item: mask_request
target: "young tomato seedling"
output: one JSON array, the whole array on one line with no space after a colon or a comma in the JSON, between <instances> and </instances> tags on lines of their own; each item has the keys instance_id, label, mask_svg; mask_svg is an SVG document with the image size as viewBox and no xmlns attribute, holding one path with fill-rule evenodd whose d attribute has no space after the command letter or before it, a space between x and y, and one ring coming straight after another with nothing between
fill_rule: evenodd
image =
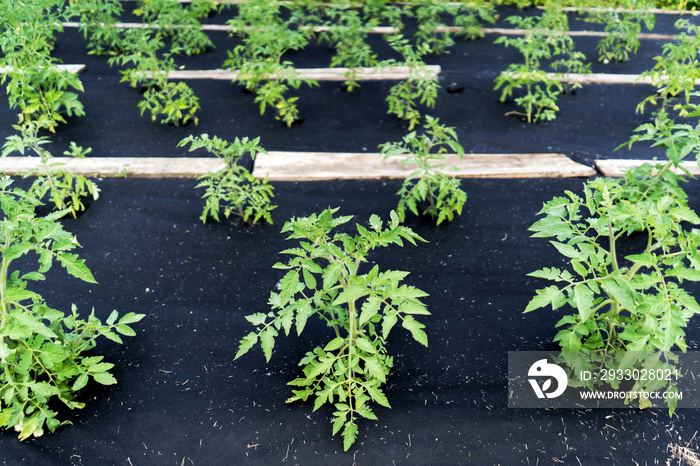
<instances>
[{"instance_id":1,"label":"young tomato seedling","mask_svg":"<svg viewBox=\"0 0 700 466\"><path fill-rule=\"evenodd\" d=\"M639 196L639 172L627 175L620 180L599 178L585 183L583 197L567 191L567 197L557 197L546 203L540 213L543 217L530 228L534 237L557 238L551 242L570 263L572 270L546 267L528 275L558 283L539 290L524 312L550 306L553 310L567 306L577 311L562 317L556 325L562 328L553 339L560 344L565 357L575 370L590 370L593 365L605 364L608 369L626 369L625 364L641 363L655 369L666 363L657 357L659 352L687 349L684 330L691 318L700 312L700 307L693 296L681 287L684 281L700 281L700 230L687 228L684 224L699 225L700 219L685 203L684 199L667 195ZM633 390L655 391L664 387L668 393L677 390L673 381L637 380ZM671 396L667 400L670 414L675 410L677 399ZM610 359L607 355L618 352L632 352L626 357ZM569 355L565 352L584 352L584 356ZM639 407L649 406L648 400L642 399ZM621 250L629 251L623 256L619 255ZM638 357L637 352L648 353Z\"/></svg>"},{"instance_id":2,"label":"young tomato seedling","mask_svg":"<svg viewBox=\"0 0 700 466\"><path fill-rule=\"evenodd\" d=\"M403 239L415 245L416 240L425 241L410 229L399 225L399 217L392 211L390 222L385 226L377 215L371 215L369 229L357 224L357 234L333 233L334 229L350 221L352 216L333 217L338 208L324 210L320 215L293 219L285 224L282 231L300 242L299 246L281 252L292 257L285 263L278 263L273 267L287 271L280 283L279 292L272 292L269 301L273 311L249 315L245 318L258 328L241 339L237 359L259 342L268 361L271 357L275 339L282 330L287 336L294 325L300 336L309 318L316 316L332 328L334 338L324 346L308 352L300 363L304 375L288 383L295 388L288 402L315 398L314 411L327 402L334 406L333 436L342 430L344 449L348 450L358 436L357 418L377 420L369 401L387 407L391 407L382 389L393 365L393 358L387 353L386 342L390 332L397 323L410 332L416 341L427 347L428 341L423 326L414 316L430 314L420 299L428 295L424 292L401 282L409 273L391 270L380 272L378 264L363 274L360 269L372 249L395 244L403 247Z\"/></svg>"},{"instance_id":3,"label":"young tomato seedling","mask_svg":"<svg viewBox=\"0 0 700 466\"><path fill-rule=\"evenodd\" d=\"M64 231L57 219L66 213L62 210L45 217L35 217L34 210L41 202L33 195L18 188L10 189L12 181L7 177L0 177L0 197L3 216L0 226L2 260L0 267L0 427L16 429L21 440L42 436L46 428L52 433L57 427L71 423L57 419L55 402L59 401L71 409L82 408L85 404L75 400L75 394L91 380L104 385L116 384L116 380L110 372L114 365L103 361L103 357L94 354L88 357L82 354L95 348L95 340L101 336L122 344L119 334L132 337L136 334L129 325L142 319L144 315L129 313L117 321L118 313L113 311L104 324L91 312L87 320L80 319L74 305L68 314L50 307L40 295L27 287L31 282L45 279L45 274L57 262L71 275L89 283L95 283L94 277L81 259L71 251L80 245L70 232ZM39 266L35 271L26 271L27 262L23 261L22 272L13 266L14 261L29 253L37 254Z\"/></svg>"},{"instance_id":4,"label":"young tomato seedling","mask_svg":"<svg viewBox=\"0 0 700 466\"><path fill-rule=\"evenodd\" d=\"M431 216L439 224L445 220L452 221L455 215L460 215L468 196L460 187L460 180L445 173L444 165L446 146L456 153L461 161L465 151L459 143L454 129L440 124L437 118L426 116L425 132L419 137L415 131L405 136L401 143L387 143L379 146L385 160L393 156L404 156L403 164L417 165L417 169L406 178L398 194L400 198L397 213L401 221L404 222L407 209L417 215L421 213Z\"/></svg>"},{"instance_id":5,"label":"young tomato seedling","mask_svg":"<svg viewBox=\"0 0 700 466\"><path fill-rule=\"evenodd\" d=\"M389 106L389 113L409 122L409 132L420 122L421 114L418 108L418 104L423 104L430 108L434 108L436 102L438 90L440 86L438 79L427 69L422 57L430 53L430 47L425 43L417 45L414 49L409 40L397 35L389 38L389 44L396 51L402 54L403 62L398 62L392 59L379 62L379 69L395 66L408 66L409 74L408 78L393 86L386 100Z\"/></svg>"},{"instance_id":6,"label":"young tomato seedling","mask_svg":"<svg viewBox=\"0 0 700 466\"><path fill-rule=\"evenodd\" d=\"M200 177L200 183L196 186L207 188L203 197L206 201L204 210L200 218L204 223L209 215L219 222L219 212L223 204L225 218L233 214L247 224L254 224L262 220L272 223L271 212L276 206L272 205L273 189L266 178L262 180L254 178L248 169L239 164L241 158L247 154L254 160L258 153L265 153L264 149L259 146L259 139L237 138L231 143L216 137L210 138L206 133L199 137L190 136L179 142L178 147L190 144L190 152L199 148L204 148L224 162L225 167L215 173L208 173Z\"/></svg>"},{"instance_id":7,"label":"young tomato seedling","mask_svg":"<svg viewBox=\"0 0 700 466\"><path fill-rule=\"evenodd\" d=\"M100 191L96 183L82 175L76 174L62 168L62 164L55 161L53 155L43 146L49 142L48 137L38 135L40 128L45 127L41 122L26 121L22 124L12 126L21 134L9 136L3 146L1 156L4 157L14 152L24 154L26 150L40 157L40 167L26 173L24 177L37 176L30 189L31 193L40 200L48 194L49 198L54 205L55 209L69 213L75 219L80 212L86 210L82 200L89 195L97 201ZM82 158L91 152L90 148L85 149L71 141L70 150L65 152L64 155Z\"/></svg>"},{"instance_id":8,"label":"young tomato seedling","mask_svg":"<svg viewBox=\"0 0 700 466\"><path fill-rule=\"evenodd\" d=\"M513 96L515 92L522 93L513 100L523 110L514 110L505 114L522 116L528 123L535 123L541 120L554 120L559 109L556 103L558 97L565 89L560 80L543 71L541 61L553 59L551 66L562 71L562 77L567 73L589 73L588 66L583 63L585 56L581 53L574 50L573 40L565 34L568 24L565 14L559 10L554 9L545 13L541 18L512 16L505 19L516 28L525 30L525 34L520 37L501 36L494 42L517 48L523 56L524 63L511 63L506 70L498 75L495 81L495 90L503 88L500 99L502 102Z\"/></svg>"}]
</instances>

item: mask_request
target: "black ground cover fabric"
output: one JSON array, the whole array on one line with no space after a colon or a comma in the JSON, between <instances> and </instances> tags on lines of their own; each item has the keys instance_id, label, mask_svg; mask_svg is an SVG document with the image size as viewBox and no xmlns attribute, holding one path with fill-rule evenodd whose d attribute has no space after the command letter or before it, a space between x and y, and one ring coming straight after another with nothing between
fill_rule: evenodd
<instances>
[{"instance_id":1,"label":"black ground cover fabric","mask_svg":"<svg viewBox=\"0 0 700 466\"><path fill-rule=\"evenodd\" d=\"M64 310L73 302L86 313L92 306L103 319L113 310L142 312L147 315L123 346L102 342L97 350L114 364L118 385L106 388L90 384L80 395L88 403L84 410L65 414L75 425L20 444L11 431L0 433L0 450L5 464L116 464L153 465L269 464L456 464L586 464L655 464L668 458L665 448L671 442L683 444L692 438L699 420L696 410L679 410L672 420L665 410L517 410L507 408L507 351L553 350L554 324L563 313L544 309L524 316L521 311L544 281L527 277L526 273L544 266L565 265L547 240L529 238L527 230L544 202L566 190L581 192L582 179L465 180L463 186L470 196L463 215L453 223L437 227L410 216L407 223L430 243L375 251L367 266L410 271L407 281L431 294L426 301L433 315L424 319L430 347L422 348L398 327L389 338L389 350L397 362L388 382L387 395L393 409L376 408L379 421L361 421L358 443L344 454L340 437L331 438L330 407L312 413L313 403L284 404L291 391L285 383L299 375L297 363L307 350L331 340L329 329L319 323L310 324L302 337L278 338L271 362L267 365L259 348L233 362L239 339L252 328L243 316L268 310L266 300L283 273L270 267L281 258L278 252L294 244L278 232L290 216L304 216L334 205L364 224L373 212L386 218L396 202L397 181L367 181L275 183L278 208L273 215L275 224L247 229L229 222L201 224L197 218L203 206L192 180L164 180L98 179L103 195L79 218L64 225L78 236L84 257L100 284L86 285L57 270L41 283L41 291L51 304ZM688 329L689 349L697 350L700 334L694 321ZM689 187L691 208L700 208L695 181Z\"/></svg>"},{"instance_id":2,"label":"black ground cover fabric","mask_svg":"<svg viewBox=\"0 0 700 466\"><path fill-rule=\"evenodd\" d=\"M51 137L54 154L60 156L72 141L92 148L94 157L113 156L180 156L188 154L185 148L176 148L178 141L191 134L207 133L230 139L236 136L261 137L262 146L270 150L375 152L379 144L400 139L407 131L407 124L388 114L385 99L394 81L366 82L353 93L340 92L338 82L326 82L312 88L305 86L288 94L299 96L298 104L304 124L288 128L274 118L271 108L261 118L253 95L242 93L242 86L225 81L199 80L187 81L200 99L199 126L174 127L150 121L149 115L140 116L137 107L141 94L120 81L119 69L108 67L106 57L87 55L86 42L77 28L67 28L58 37L54 55L65 63L86 63L88 70L80 76L86 91L79 96L85 107L86 117L70 118L68 125L61 125ZM423 109L424 113L439 117L443 123L455 127L466 152L483 153L561 152L589 166L597 158L642 158L663 157L663 152L639 144L631 151L614 149L628 140L634 129L651 118L650 109L645 115L635 114L636 105L655 89L650 85L586 85L571 95L562 95L557 103L561 109L555 121L531 125L503 114L515 108L513 102L499 103L500 91L493 90L495 77L511 63L523 61L517 50L493 43L497 36L492 34L472 42L458 39L447 55L426 57L426 63L441 65L441 89L435 109ZM599 39L576 37L576 46L591 60L593 72L620 73L638 73L652 68L664 42L655 40L642 40L639 51L627 62L604 65L598 62L595 47ZM188 70L220 68L228 54L241 40L225 32L209 32L217 47L201 56L177 58L176 63ZM300 68L329 66L333 50L325 44L311 43L305 50L289 53L284 57ZM5 100L0 107L0 138L13 134L12 124L16 122L15 111L9 109ZM381 59L398 58L380 35L372 34L368 40ZM672 34L676 16L659 15L654 32ZM503 18L513 14L540 14L538 9L519 10L501 7L498 26L504 26ZM584 23L571 14L571 29L600 29L599 25ZM444 88L453 83L464 86L463 93L449 94ZM230 13L206 21L223 24ZM407 35L415 29L415 24L407 20ZM126 14L123 20L138 21L136 17ZM207 155L201 150L193 155Z\"/></svg>"}]
</instances>

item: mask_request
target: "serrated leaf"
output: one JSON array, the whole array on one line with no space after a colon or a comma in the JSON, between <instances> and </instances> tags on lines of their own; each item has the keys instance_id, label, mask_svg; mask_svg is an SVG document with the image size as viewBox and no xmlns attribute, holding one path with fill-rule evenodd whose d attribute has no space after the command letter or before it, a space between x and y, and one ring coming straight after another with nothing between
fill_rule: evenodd
<instances>
[{"instance_id":1,"label":"serrated leaf","mask_svg":"<svg viewBox=\"0 0 700 466\"><path fill-rule=\"evenodd\" d=\"M112 385L117 383L117 380L110 373L106 372L99 372L95 373L90 374L95 381L103 385Z\"/></svg>"},{"instance_id":2,"label":"serrated leaf","mask_svg":"<svg viewBox=\"0 0 700 466\"><path fill-rule=\"evenodd\" d=\"M680 279L680 281L684 280L695 281L700 281L700 270L690 269L683 267L677 266L669 270L665 273L669 276L673 276Z\"/></svg>"},{"instance_id":3,"label":"serrated leaf","mask_svg":"<svg viewBox=\"0 0 700 466\"><path fill-rule=\"evenodd\" d=\"M601 285L605 291L618 301L627 309L634 312L636 307L634 292L625 281L621 280L608 279L603 281Z\"/></svg>"},{"instance_id":4,"label":"serrated leaf","mask_svg":"<svg viewBox=\"0 0 700 466\"><path fill-rule=\"evenodd\" d=\"M303 270L303 276L306 287L312 290L316 289L317 283L315 278L312 273L310 273L305 267Z\"/></svg>"},{"instance_id":5,"label":"serrated leaf","mask_svg":"<svg viewBox=\"0 0 700 466\"><path fill-rule=\"evenodd\" d=\"M278 334L277 330L272 327L267 327L264 331L260 333L260 337L261 347L262 348L267 361L271 360L272 351L274 347L275 338Z\"/></svg>"},{"instance_id":6,"label":"serrated leaf","mask_svg":"<svg viewBox=\"0 0 700 466\"><path fill-rule=\"evenodd\" d=\"M536 296L532 298L525 310L524 313L527 313L539 308L545 307L551 304L552 308L555 309L559 307L563 298L563 294L559 288L553 284L544 289L536 290Z\"/></svg>"},{"instance_id":7,"label":"serrated leaf","mask_svg":"<svg viewBox=\"0 0 700 466\"><path fill-rule=\"evenodd\" d=\"M144 314L135 314L134 312L130 312L126 314L119 320L119 324L127 324L125 325L136 323L142 320L145 316Z\"/></svg>"},{"instance_id":8,"label":"serrated leaf","mask_svg":"<svg viewBox=\"0 0 700 466\"><path fill-rule=\"evenodd\" d=\"M377 314L381 305L381 299L377 296L371 296L364 302L361 309L361 313L359 318L358 325L361 327L373 317Z\"/></svg>"},{"instance_id":9,"label":"serrated leaf","mask_svg":"<svg viewBox=\"0 0 700 466\"><path fill-rule=\"evenodd\" d=\"M267 316L265 313L256 313L244 317L249 322L255 326L257 326L265 323Z\"/></svg>"},{"instance_id":10,"label":"serrated leaf","mask_svg":"<svg viewBox=\"0 0 700 466\"><path fill-rule=\"evenodd\" d=\"M125 336L129 336L131 337L136 336L136 332L131 328L129 326L122 324L120 324L115 327L116 331L121 334Z\"/></svg>"},{"instance_id":11,"label":"serrated leaf","mask_svg":"<svg viewBox=\"0 0 700 466\"><path fill-rule=\"evenodd\" d=\"M566 257L573 259L579 258L580 252L575 248L569 245L555 241L550 241L550 243L554 245L560 253Z\"/></svg>"},{"instance_id":12,"label":"serrated leaf","mask_svg":"<svg viewBox=\"0 0 700 466\"><path fill-rule=\"evenodd\" d=\"M302 332L309 317L313 315L315 311L312 306L310 300L304 300L297 306L296 325L297 334L300 335Z\"/></svg>"},{"instance_id":13,"label":"serrated leaf","mask_svg":"<svg viewBox=\"0 0 700 466\"><path fill-rule=\"evenodd\" d=\"M254 332L249 332L244 338L240 340L239 344L239 348L233 360L238 359L238 358L249 351L258 341L258 335Z\"/></svg>"},{"instance_id":14,"label":"serrated leaf","mask_svg":"<svg viewBox=\"0 0 700 466\"><path fill-rule=\"evenodd\" d=\"M17 312L12 314L16 321L32 330L33 332L52 339L57 338L56 334L42 323L36 319L32 316L22 312Z\"/></svg>"},{"instance_id":15,"label":"serrated leaf","mask_svg":"<svg viewBox=\"0 0 700 466\"><path fill-rule=\"evenodd\" d=\"M579 284L574 287L574 301L581 317L582 321L586 321L590 316L593 309L593 305L594 295L590 288L584 284Z\"/></svg>"},{"instance_id":16,"label":"serrated leaf","mask_svg":"<svg viewBox=\"0 0 700 466\"><path fill-rule=\"evenodd\" d=\"M113 310L106 321L106 323L108 326L112 326L115 322L118 316L118 312L115 310Z\"/></svg>"},{"instance_id":17,"label":"serrated leaf","mask_svg":"<svg viewBox=\"0 0 700 466\"><path fill-rule=\"evenodd\" d=\"M340 293L333 303L335 305L343 304L348 302L355 301L369 293L365 285L351 285Z\"/></svg>"},{"instance_id":18,"label":"serrated leaf","mask_svg":"<svg viewBox=\"0 0 700 466\"><path fill-rule=\"evenodd\" d=\"M62 253L57 255L58 260L68 273L88 283L97 283L92 274L85 264L83 259L79 259L76 254L68 253Z\"/></svg>"},{"instance_id":19,"label":"serrated leaf","mask_svg":"<svg viewBox=\"0 0 700 466\"><path fill-rule=\"evenodd\" d=\"M29 382L29 387L36 396L43 397L49 397L59 394L59 389L47 382Z\"/></svg>"},{"instance_id":20,"label":"serrated leaf","mask_svg":"<svg viewBox=\"0 0 700 466\"><path fill-rule=\"evenodd\" d=\"M370 395L373 401L379 404L388 408L392 408L389 403L388 400L381 390L381 389L375 387L371 385L365 385L366 390Z\"/></svg>"},{"instance_id":21,"label":"serrated leaf","mask_svg":"<svg viewBox=\"0 0 700 466\"><path fill-rule=\"evenodd\" d=\"M343 269L343 264L340 262L335 262L328 265L324 271L322 275L323 279L323 288L328 289L335 285L340 277Z\"/></svg>"},{"instance_id":22,"label":"serrated leaf","mask_svg":"<svg viewBox=\"0 0 700 466\"><path fill-rule=\"evenodd\" d=\"M373 344L365 337L360 337L355 340L355 342L358 348L367 353L372 354L376 353L376 350Z\"/></svg>"},{"instance_id":23,"label":"serrated leaf","mask_svg":"<svg viewBox=\"0 0 700 466\"><path fill-rule=\"evenodd\" d=\"M409 315L404 318L402 322L402 326L406 329L410 331L414 339L418 342L427 347L428 343L427 336L422 329L426 326L415 320L412 316Z\"/></svg>"},{"instance_id":24,"label":"serrated leaf","mask_svg":"<svg viewBox=\"0 0 700 466\"><path fill-rule=\"evenodd\" d=\"M343 439L344 450L347 451L353 445L356 440L358 432L357 426L353 421L348 421L345 425L342 435Z\"/></svg>"},{"instance_id":25,"label":"serrated leaf","mask_svg":"<svg viewBox=\"0 0 700 466\"><path fill-rule=\"evenodd\" d=\"M375 356L364 358L365 366L370 375L377 379L382 383L386 383L386 375L383 367L380 363Z\"/></svg>"},{"instance_id":26,"label":"serrated leaf","mask_svg":"<svg viewBox=\"0 0 700 466\"><path fill-rule=\"evenodd\" d=\"M391 313L393 314L388 314L383 318L382 323L382 337L386 340L391 330L396 323L398 319L396 313Z\"/></svg>"},{"instance_id":27,"label":"serrated leaf","mask_svg":"<svg viewBox=\"0 0 700 466\"><path fill-rule=\"evenodd\" d=\"M337 337L329 342L324 348L324 351L329 352L339 349L345 343L346 339L342 337Z\"/></svg>"},{"instance_id":28,"label":"serrated leaf","mask_svg":"<svg viewBox=\"0 0 700 466\"><path fill-rule=\"evenodd\" d=\"M86 373L82 373L76 380L72 386L72 390L77 391L81 389L86 386L89 379L87 374Z\"/></svg>"}]
</instances>

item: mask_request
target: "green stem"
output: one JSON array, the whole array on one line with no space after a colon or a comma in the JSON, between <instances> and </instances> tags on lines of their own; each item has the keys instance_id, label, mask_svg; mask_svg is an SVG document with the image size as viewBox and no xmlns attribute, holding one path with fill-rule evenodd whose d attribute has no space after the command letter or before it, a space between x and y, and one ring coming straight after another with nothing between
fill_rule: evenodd
<instances>
[{"instance_id":1,"label":"green stem","mask_svg":"<svg viewBox=\"0 0 700 466\"><path fill-rule=\"evenodd\" d=\"M612 223L609 223L608 226L609 237L610 253L612 260L614 271L618 271L619 269L616 253L615 237L613 233Z\"/></svg>"},{"instance_id":2,"label":"green stem","mask_svg":"<svg viewBox=\"0 0 700 466\"><path fill-rule=\"evenodd\" d=\"M7 273L10 260L3 259L2 263L2 267L0 269L0 325L4 325L8 315L6 299L7 289L6 280L7 282Z\"/></svg>"}]
</instances>

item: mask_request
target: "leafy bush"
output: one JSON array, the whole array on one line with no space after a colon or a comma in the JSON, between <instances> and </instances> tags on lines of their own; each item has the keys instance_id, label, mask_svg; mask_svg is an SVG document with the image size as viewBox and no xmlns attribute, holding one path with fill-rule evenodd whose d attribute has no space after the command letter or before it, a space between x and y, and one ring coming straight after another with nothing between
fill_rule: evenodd
<instances>
[{"instance_id":1,"label":"leafy bush","mask_svg":"<svg viewBox=\"0 0 700 466\"><path fill-rule=\"evenodd\" d=\"M88 42L89 53L97 55L114 55L123 52L121 34L120 30L117 26L118 18L124 12L120 0L83 0L70 3L68 11L71 17L77 17L80 29Z\"/></svg>"},{"instance_id":2,"label":"leafy bush","mask_svg":"<svg viewBox=\"0 0 700 466\"><path fill-rule=\"evenodd\" d=\"M73 90L83 92L83 86L76 74L60 70L56 66L60 61L50 56L56 33L62 31L60 9L53 8L53 1L37 1L18 8L10 2L0 2L0 49L4 56L0 58L0 67L7 67L0 80L0 84L7 82L10 109L20 109L19 123L30 121L54 132L57 125L66 121L64 115L84 115L84 107Z\"/></svg>"},{"instance_id":3,"label":"leafy bush","mask_svg":"<svg viewBox=\"0 0 700 466\"><path fill-rule=\"evenodd\" d=\"M209 48L213 48L214 44L202 30L201 24L192 13L178 2L167 0L139 0L139 7L134 10L134 14L142 17L144 24L151 28L156 28L159 35L166 37L171 41L171 50L176 53L188 55L196 55L204 52Z\"/></svg>"},{"instance_id":4,"label":"leafy bush","mask_svg":"<svg viewBox=\"0 0 700 466\"><path fill-rule=\"evenodd\" d=\"M272 205L273 188L268 182L267 178L260 180L253 177L249 170L239 164L241 158L247 154L254 160L258 153L265 153L264 149L259 146L259 138L251 140L247 138L235 138L234 142L230 143L217 137L210 138L206 133L199 137L190 136L179 142L178 146L190 145L190 152L199 148L204 148L224 162L225 167L215 173L208 173L200 177L200 183L196 186L206 188L204 196L206 202L204 210L200 218L204 223L209 215L219 222L219 212L223 204L225 218L232 214L238 217L247 224L253 224L263 220L272 223L271 212L276 206Z\"/></svg>"},{"instance_id":5,"label":"leafy bush","mask_svg":"<svg viewBox=\"0 0 700 466\"><path fill-rule=\"evenodd\" d=\"M4 215L0 227L4 240L0 248L2 259L0 276L0 426L16 429L21 440L42 435L47 428L52 433L57 427L71 423L56 418L57 413L49 405L55 398L71 409L82 408L85 404L75 399L76 393L88 384L89 379L104 385L115 384L116 380L110 372L114 364L105 362L102 356L83 356L85 352L94 348L96 339L102 336L119 343L123 342L118 334L128 336L136 335L129 325L138 322L144 316L128 313L118 320L118 312L112 312L104 324L91 312L87 320L79 319L75 305L68 314L50 307L40 295L27 287L32 281L43 280L54 262L58 262L70 275L90 283L95 283L94 278L82 259L70 251L79 246L75 237L63 229L56 219L65 213L60 211L43 218L34 216L34 210L40 203L33 195L18 188L10 190L11 180L4 176L0 181L0 203ZM23 273L11 267L12 262L31 252L37 254L39 266L37 270Z\"/></svg>"},{"instance_id":6,"label":"leafy bush","mask_svg":"<svg viewBox=\"0 0 700 466\"><path fill-rule=\"evenodd\" d=\"M437 77L431 74L422 58L431 52L427 44L419 44L414 48L402 35L389 37L389 45L403 56L403 61L399 62L392 59L380 62L378 67L383 68L398 66L406 66L409 70L408 78L391 87L390 92L386 99L389 106L389 113L409 122L409 132L420 122L421 114L418 108L419 104L434 108L440 84Z\"/></svg>"},{"instance_id":7,"label":"leafy bush","mask_svg":"<svg viewBox=\"0 0 700 466\"><path fill-rule=\"evenodd\" d=\"M378 264L362 275L359 269L372 249L392 244L403 245L403 239L415 245L416 240L424 241L410 229L399 225L399 217L392 212L390 222L385 226L376 214L369 219L370 229L357 224L357 234L331 233L334 229L350 221L352 216L332 218L338 209L327 209L319 215L293 219L286 223L282 231L289 234L288 239L298 239L301 245L281 252L293 257L285 263L278 263L273 267L287 271L280 283L280 291L271 293L269 302L273 311L249 315L245 318L258 328L241 339L237 359L259 342L269 362L276 338L282 330L287 336L294 325L298 335L302 333L309 318L316 316L333 329L333 339L325 345L308 352L300 362L304 375L288 383L295 388L287 403L315 397L314 411L326 403L334 405L333 436L342 430L344 449L348 450L358 436L357 418L361 417L376 420L376 416L369 405L370 400L384 407L391 407L381 388L386 382L394 362L385 345L390 332L398 322L409 331L418 343L427 346L428 342L423 327L413 316L430 314L420 300L426 293L412 286L400 284L409 272L393 271L380 272Z\"/></svg>"},{"instance_id":8,"label":"leafy bush","mask_svg":"<svg viewBox=\"0 0 700 466\"><path fill-rule=\"evenodd\" d=\"M410 4L415 10L415 14L418 24L418 28L415 34L416 42L427 44L432 53L440 54L448 53L448 48L452 46L454 42L448 29L447 18L452 18L455 25L462 28L458 35L462 35L469 39L484 37L481 28L481 21L492 23L496 21L495 9L492 4L482 1L471 3L460 3L443 0L415 0Z\"/></svg>"},{"instance_id":9,"label":"leafy bush","mask_svg":"<svg viewBox=\"0 0 700 466\"><path fill-rule=\"evenodd\" d=\"M649 77L657 88L657 94L648 97L638 105L637 111L643 112L646 104L657 105L658 96L661 98L660 110L664 111L670 98L683 94L684 100L673 108L680 111L681 117L689 112L682 105L688 105L697 80L700 79L700 69L697 64L700 59L700 27L692 24L687 19L681 19L676 22L675 27L682 31L675 41L663 44L662 55L655 57L656 63L653 70L642 73L639 77Z\"/></svg>"},{"instance_id":10,"label":"leafy bush","mask_svg":"<svg viewBox=\"0 0 700 466\"><path fill-rule=\"evenodd\" d=\"M404 164L417 165L416 170L405 179L399 192L400 200L396 211L400 220L404 221L407 208L417 216L420 208L423 214L431 216L439 224L445 220L452 221L455 215L460 215L468 196L460 187L460 180L445 173L444 166L441 162L445 159L446 146L453 150L461 160L465 154L453 128L445 127L439 123L439 119L427 115L426 119L425 132L419 137L415 131L405 136L401 143L387 143L379 146L385 159L394 156L405 156Z\"/></svg>"},{"instance_id":11,"label":"leafy bush","mask_svg":"<svg viewBox=\"0 0 700 466\"><path fill-rule=\"evenodd\" d=\"M646 10L652 7L652 3L646 0L624 0L619 3L620 10L607 8L589 9L584 12L584 20L591 22L601 23L605 24L605 32L609 34L601 39L597 46L597 50L599 54L599 60L608 63L612 61L619 62L629 60L629 55L636 53L640 45L639 37L643 24L649 30L653 29L655 21L654 14ZM606 8L608 5L602 4Z\"/></svg>"},{"instance_id":12,"label":"leafy bush","mask_svg":"<svg viewBox=\"0 0 700 466\"><path fill-rule=\"evenodd\" d=\"M364 22L357 11L338 7L329 9L328 32L322 33L319 40L328 42L334 46L336 51L331 60L331 67L346 67L350 69L346 74L347 79L344 84L350 92L359 85L356 78L358 69L362 67L371 67L377 65L377 56L366 41L367 37L367 30L375 25L375 22Z\"/></svg>"},{"instance_id":13,"label":"leafy bush","mask_svg":"<svg viewBox=\"0 0 700 466\"><path fill-rule=\"evenodd\" d=\"M152 122L159 119L161 123L177 126L186 124L190 122L199 123L196 114L200 107L198 98L186 83L169 81L169 72L173 71L176 67L173 55L179 52L177 48L172 49L162 58L157 54L165 45L159 33L150 29L138 28L125 32L123 38L124 53L109 59L109 64L123 66L132 64L133 68L123 69L121 82L129 82L130 86L134 88L140 86L146 89L141 100L138 105L142 116L147 110L151 115Z\"/></svg>"},{"instance_id":14,"label":"leafy bush","mask_svg":"<svg viewBox=\"0 0 700 466\"><path fill-rule=\"evenodd\" d=\"M55 162L52 154L42 146L50 142L47 137L38 135L39 129L44 126L40 123L36 124L30 120L23 124L13 126L21 134L9 136L3 146L2 158L16 151L23 155L27 151L31 152L40 157L40 167L26 173L25 177L34 176L38 177L32 184L30 191L39 201L48 194L51 201L56 209L68 213L74 218L85 209L82 199L90 195L96 200L99 196L99 189L95 183L83 176L72 173L61 168L63 164ZM70 150L65 152L64 155L81 158L91 152L90 148L85 149L71 142Z\"/></svg>"},{"instance_id":15,"label":"leafy bush","mask_svg":"<svg viewBox=\"0 0 700 466\"><path fill-rule=\"evenodd\" d=\"M262 0L253 0L239 5L239 15L227 22L232 33L243 36L242 44L227 53L229 57L222 65L227 69L239 71L235 80L243 83L248 90L256 94L255 102L259 104L261 116L269 105L276 110L276 119L281 120L289 127L299 119L297 103L298 97L289 97L285 95L290 88L297 89L303 84L314 86L319 84L314 80L300 78L290 61L283 61L282 57L287 51L303 49L313 31L304 27L297 28L293 27L298 18L294 15L286 20L282 20L279 3Z\"/></svg>"},{"instance_id":16,"label":"leafy bush","mask_svg":"<svg viewBox=\"0 0 700 466\"><path fill-rule=\"evenodd\" d=\"M514 95L514 90L524 94L515 98L515 102L523 111L514 110L505 114L522 116L529 123L535 123L541 120L554 120L559 109L556 103L558 96L565 90L561 80L551 76L542 69L542 61L552 59L551 67L562 70L562 79L566 73L589 73L588 66L583 63L585 56L580 52L575 51L573 40L564 33L569 29L565 14L559 10L550 10L540 18L512 16L505 19L516 28L525 30L525 35L518 37L501 36L494 43L503 43L506 47L515 46L523 56L525 62L510 64L506 70L498 75L495 81L495 90L503 88L500 99L502 102Z\"/></svg>"}]
</instances>

